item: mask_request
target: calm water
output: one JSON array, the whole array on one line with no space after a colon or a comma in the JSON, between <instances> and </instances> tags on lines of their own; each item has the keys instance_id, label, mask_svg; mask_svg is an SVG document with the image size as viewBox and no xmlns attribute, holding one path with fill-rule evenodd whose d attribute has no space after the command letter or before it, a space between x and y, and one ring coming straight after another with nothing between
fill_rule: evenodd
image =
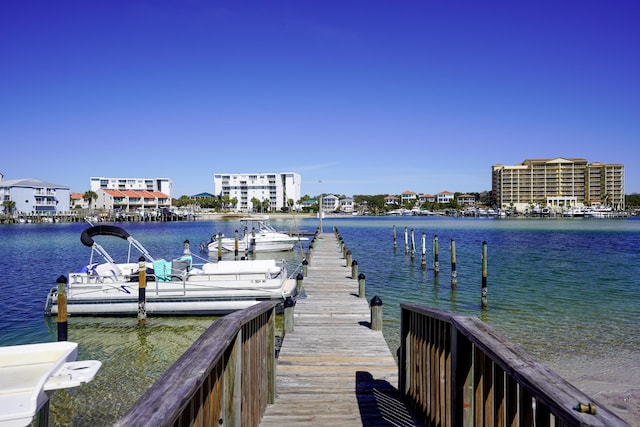
<instances>
[{"instance_id":1,"label":"calm water","mask_svg":"<svg viewBox=\"0 0 640 427\"><path fill-rule=\"evenodd\" d=\"M367 299L377 295L384 301L384 334L393 353L398 345L400 302L415 302L478 317L571 381L584 379L586 371L594 381L623 381L640 385L640 220L532 219L501 220L469 218L387 217L379 218L325 218L325 232L337 226L366 278ZM216 318L181 318L149 318L144 327L138 327L136 319L69 318L69 340L80 343L79 359L100 359L104 365L95 380L84 387L56 392L52 400L51 415L53 425L111 425L167 369ZM51 341L57 338L55 321L42 316L47 292L59 277L87 263L90 251L78 239L86 224L24 224L0 226L0 256L2 295L0 302L0 346ZM211 234L220 231L232 236L237 222L128 223L123 226L156 257L173 258L181 254L184 239L190 240L192 251L198 255L200 242L208 241ZM480 308L482 241L488 242L488 309ZM313 232L318 225L316 219L273 220L272 224L283 231L294 227ZM450 286L450 239L456 239L458 286L454 292ZM404 227L414 231L417 251L414 258L404 252ZM434 277L432 244L434 235L438 235L440 274ZM421 234L426 233L427 269L421 268ZM293 263L301 259L300 249L284 255ZM101 242L114 256L119 253L110 240ZM393 226L397 234L397 250L393 249ZM126 242L118 241L121 250Z\"/></svg>"}]
</instances>

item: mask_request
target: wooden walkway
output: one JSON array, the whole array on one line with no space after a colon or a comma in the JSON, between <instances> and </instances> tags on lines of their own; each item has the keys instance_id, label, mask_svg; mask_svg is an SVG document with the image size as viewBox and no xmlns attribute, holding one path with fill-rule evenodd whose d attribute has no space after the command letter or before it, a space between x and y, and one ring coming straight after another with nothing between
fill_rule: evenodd
<instances>
[{"instance_id":1,"label":"wooden walkway","mask_svg":"<svg viewBox=\"0 0 640 427\"><path fill-rule=\"evenodd\" d=\"M399 398L397 365L381 331L371 331L369 301L374 295L358 298L358 278L351 278L351 266L346 266L337 237L332 233L322 233L316 237L309 263L307 276L303 280L306 298L298 300L294 313L294 331L286 333L277 361L276 402L268 406L259 426L263 427L289 425L298 426L414 426L420 425Z\"/></svg>"}]
</instances>

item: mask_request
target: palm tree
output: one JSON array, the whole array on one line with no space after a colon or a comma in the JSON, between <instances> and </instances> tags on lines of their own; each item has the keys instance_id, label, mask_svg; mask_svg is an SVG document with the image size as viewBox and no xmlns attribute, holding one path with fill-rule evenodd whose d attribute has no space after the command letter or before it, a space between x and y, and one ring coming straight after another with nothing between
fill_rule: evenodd
<instances>
[{"instance_id":1,"label":"palm tree","mask_svg":"<svg viewBox=\"0 0 640 427\"><path fill-rule=\"evenodd\" d=\"M93 201L97 200L98 196L94 191L89 190L84 193L82 197L85 202L88 202L89 206L89 211L91 214L91 206Z\"/></svg>"},{"instance_id":2,"label":"palm tree","mask_svg":"<svg viewBox=\"0 0 640 427\"><path fill-rule=\"evenodd\" d=\"M9 215L10 214L12 213L15 208L15 201L10 200L6 200L2 202L5 214Z\"/></svg>"}]
</instances>

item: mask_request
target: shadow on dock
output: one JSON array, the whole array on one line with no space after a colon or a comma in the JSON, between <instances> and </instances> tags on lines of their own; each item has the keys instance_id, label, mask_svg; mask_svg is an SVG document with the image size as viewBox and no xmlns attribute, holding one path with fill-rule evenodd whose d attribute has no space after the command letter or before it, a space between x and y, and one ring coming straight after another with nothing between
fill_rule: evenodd
<instances>
[{"instance_id":1,"label":"shadow on dock","mask_svg":"<svg viewBox=\"0 0 640 427\"><path fill-rule=\"evenodd\" d=\"M383 380L376 380L369 372L361 371L357 371L355 379L355 386L357 399L363 426L367 427L380 426L422 426L422 424L413 416L402 402L398 390L387 381Z\"/></svg>"}]
</instances>

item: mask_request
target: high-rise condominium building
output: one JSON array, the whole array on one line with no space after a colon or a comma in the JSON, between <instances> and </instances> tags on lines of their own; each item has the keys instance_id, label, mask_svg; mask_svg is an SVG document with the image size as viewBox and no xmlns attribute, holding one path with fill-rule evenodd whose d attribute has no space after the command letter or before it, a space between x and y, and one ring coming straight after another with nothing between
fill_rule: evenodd
<instances>
[{"instance_id":1,"label":"high-rise condominium building","mask_svg":"<svg viewBox=\"0 0 640 427\"><path fill-rule=\"evenodd\" d=\"M533 206L546 207L558 211L575 206L610 206L617 210L625 210L624 177L624 165L620 164L589 163L585 158L555 158L553 159L529 159L516 166L506 166L498 163L492 167L492 200L495 205L502 208L514 208L521 212Z\"/></svg>"},{"instance_id":2,"label":"high-rise condominium building","mask_svg":"<svg viewBox=\"0 0 640 427\"><path fill-rule=\"evenodd\" d=\"M254 201L257 200L261 203L268 200L271 211L278 211L289 205L288 201L292 199L295 204L300 199L301 185L301 175L291 172L283 172L281 173L267 173L233 174L226 173L220 174L214 174L214 190L216 195L227 196L231 199L237 198L236 211L250 212L254 209Z\"/></svg>"}]
</instances>

